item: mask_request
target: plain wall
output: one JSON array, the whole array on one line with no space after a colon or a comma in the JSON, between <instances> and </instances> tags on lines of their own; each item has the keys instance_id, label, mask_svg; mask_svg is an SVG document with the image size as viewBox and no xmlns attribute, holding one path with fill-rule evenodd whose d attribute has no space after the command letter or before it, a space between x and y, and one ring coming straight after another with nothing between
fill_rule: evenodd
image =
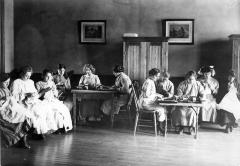
<instances>
[{"instance_id":1,"label":"plain wall","mask_svg":"<svg viewBox=\"0 0 240 166\"><path fill-rule=\"evenodd\" d=\"M0 73L7 72L7 73L13 70L14 66L14 21L14 1L12 0L1 0L0 5L0 50Z\"/></svg>"},{"instance_id":2,"label":"plain wall","mask_svg":"<svg viewBox=\"0 0 240 166\"><path fill-rule=\"evenodd\" d=\"M15 43L15 67L19 67L27 64L31 64L36 72L41 72L45 67L52 68L56 68L59 63L63 63L68 66L68 69L72 69L77 73L81 73L82 66L86 63L91 63L95 65L98 73L103 74L111 74L112 67L116 64L122 63L122 33L131 32L137 33L141 36L162 36L162 19L183 18L191 18L195 19L195 30L194 28L195 41L194 45L169 45L169 70L172 75L177 77L182 76L189 70L193 69L196 70L201 66L210 64L215 65L218 76L225 75L227 70L231 67L231 46L228 37L231 34L235 34L240 33L239 8L240 1L236 0L200 0L15 0L15 17L14 21ZM103 45L95 44L87 45L79 44L77 22L80 20L107 20L107 44Z\"/></svg>"}]
</instances>

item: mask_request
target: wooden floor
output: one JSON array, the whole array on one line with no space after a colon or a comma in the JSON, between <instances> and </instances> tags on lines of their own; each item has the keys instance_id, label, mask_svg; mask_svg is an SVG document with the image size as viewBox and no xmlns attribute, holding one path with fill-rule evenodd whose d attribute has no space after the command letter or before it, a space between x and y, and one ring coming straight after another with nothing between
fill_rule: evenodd
<instances>
[{"instance_id":1,"label":"wooden floor","mask_svg":"<svg viewBox=\"0 0 240 166\"><path fill-rule=\"evenodd\" d=\"M219 130L213 130L200 128L199 137L196 141L193 136L185 134L179 135L170 132L166 138L161 136L157 137L150 134L139 134L135 137L133 136L132 131L125 129L114 129L94 127L79 127L75 131L66 135L49 135L45 141L30 140L30 142L32 149L28 150L17 148L2 148L2 166L58 166L65 165L72 166L76 165L85 166L133 166L137 165L148 166L162 165L181 166L240 166L240 130L238 127L232 134L226 134Z\"/></svg>"}]
</instances>

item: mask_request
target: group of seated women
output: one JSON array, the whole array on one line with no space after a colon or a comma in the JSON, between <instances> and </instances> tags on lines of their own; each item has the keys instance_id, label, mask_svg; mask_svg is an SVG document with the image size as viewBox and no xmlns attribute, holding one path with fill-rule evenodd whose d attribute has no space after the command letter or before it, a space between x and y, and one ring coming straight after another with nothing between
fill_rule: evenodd
<instances>
[{"instance_id":1,"label":"group of seated women","mask_svg":"<svg viewBox=\"0 0 240 166\"><path fill-rule=\"evenodd\" d=\"M195 130L196 125L197 115L195 111L200 111L200 117L199 115L200 122L208 122L220 124L222 126L226 125L225 132L228 133L233 131L233 127L237 126L236 120L240 119L240 103L238 99L237 81L235 76L233 72L231 71L228 77L228 92L223 98L219 104L216 103L215 97L218 91L219 87L218 81L214 78L215 72L212 66L207 66L201 68L198 74L194 71L188 71L185 77L185 80L181 82L178 86L176 95L174 95L174 87L173 83L169 79L170 75L168 72L164 72L160 73L160 70L156 68L151 69L149 72L149 76L144 82L141 90L141 94L139 98L139 104L140 108L151 111L155 111L158 113L159 127L161 133L164 134L164 123L162 122L166 120L166 111L171 112L171 117L173 126L175 126L177 132L180 134L187 130L188 133L193 134ZM165 99L171 99L185 101L194 101L198 98L203 103L203 107L199 110L198 108L190 107L179 107L181 106L174 107L170 110L164 110L167 109L159 105L157 101Z\"/></svg>"},{"instance_id":2,"label":"group of seated women","mask_svg":"<svg viewBox=\"0 0 240 166\"><path fill-rule=\"evenodd\" d=\"M21 142L24 148L31 148L27 141L27 135L30 131L36 134L43 136L50 133L67 132L73 129L70 111L72 108L72 97L70 92L71 86L69 77L66 76L66 67L60 63L57 74L53 75L51 70L45 69L42 74L42 80L35 83L30 78L33 71L29 65L22 68L19 78L13 80L10 86L10 78L8 74L3 74L0 78L0 128L6 141L8 146ZM174 95L174 85L169 79L171 75L167 72L161 72L156 68L150 69L148 78L143 83L138 100L138 104L140 108L150 111L157 111L160 132L164 134L164 122L166 119L166 111L171 112L172 123L180 134L187 130L192 135L196 126L197 115L194 111L199 111L198 108L186 107L174 107L169 110L159 105L157 101L165 99L188 100L195 101L194 97L202 100L203 106L200 111L200 117L201 121L206 121L222 125L226 125L225 131L228 133L232 131L233 127L237 125L236 122L240 117L240 103L238 99L238 84L235 76L233 72L230 73L228 79L228 92L219 104L216 103L215 97L218 91L219 85L218 81L214 77L215 72L212 67L207 66L200 69L198 78L196 71L188 71L185 77L185 80L180 83L177 89L177 94ZM116 77L114 86L109 87L117 92L113 97L99 104L94 101L90 101L84 105L87 109L83 109L81 116L82 120L87 118L97 120L101 120L101 115L113 116L118 113L121 107L127 104L131 92L133 87L130 79L124 72L124 68L120 65L116 65L113 70L113 75ZM86 64L83 68L84 75L80 78L78 86L85 89L97 89L102 87L99 77L95 73L94 65Z\"/></svg>"},{"instance_id":3,"label":"group of seated women","mask_svg":"<svg viewBox=\"0 0 240 166\"><path fill-rule=\"evenodd\" d=\"M229 92L218 105L216 102L216 97L219 87L218 81L214 78L215 72L213 66L203 66L197 74L195 71L190 71L185 75L185 80L180 83L176 91L177 92L174 96L174 84L169 79L171 75L167 72L162 72L158 69L154 68L149 71L149 76L143 83L139 97L138 103L140 108L151 111L156 111L158 115L159 127L161 133L164 133L164 122L166 118L166 111L171 112L172 123L176 128L179 134L180 134L187 130L190 134L194 134L197 117L195 111L199 111L199 118L200 122L206 122L217 123L222 126L226 125L225 132L230 133L236 125L235 121L239 118L240 111L236 111L240 103L237 98L237 82L233 72L230 73L229 78ZM113 69L113 73L116 78L115 85L110 88L112 88L119 92L112 98L103 102L100 107L101 112L91 111L89 110L98 110L99 104L87 103L85 106L87 111L83 113L84 118L89 117L98 117L102 114L111 116L118 113L121 106L124 106L128 101L132 83L129 77L124 72L124 66L118 65ZM171 99L173 98L179 100L188 100L193 101L197 99L203 103L203 107L201 109L188 107L174 107L168 110L158 104L157 100L166 98ZM99 77L95 73L95 69L92 65L88 64L84 66L83 70L85 74L80 79L79 86L87 88L98 88L101 84ZM95 109L91 109L91 107L98 107ZM95 101L87 101L91 103ZM229 94L235 94L230 96ZM229 102L235 102L230 104Z\"/></svg>"},{"instance_id":4,"label":"group of seated women","mask_svg":"<svg viewBox=\"0 0 240 166\"><path fill-rule=\"evenodd\" d=\"M47 134L60 132L64 133L70 131L73 127L69 108L61 101L58 98L59 93L56 85L53 80L54 80L53 75L51 71L47 69L44 70L42 74L42 80L34 84L34 81L30 79L33 71L30 66L26 66L21 69L20 77L14 80L13 81L9 89L10 78L8 74L4 74L1 76L0 95L0 127L4 137L6 141L6 145L10 146L17 143L17 142L21 142L23 147L29 149L30 147L27 141L27 135L30 131L43 137ZM61 73L55 76L61 78Z\"/></svg>"},{"instance_id":5,"label":"group of seated women","mask_svg":"<svg viewBox=\"0 0 240 166\"><path fill-rule=\"evenodd\" d=\"M89 100L84 101L82 107L81 120L85 121L87 119L91 121L97 120L97 121L101 120L102 115L105 115L109 117L113 116L114 114L118 114L119 111L121 106L126 105L126 104L128 100L131 89L130 85L132 84L130 79L124 72L124 67L120 65L116 65L113 70L113 75L116 77L114 86L108 87L108 89L116 90L119 93L116 93L114 97L103 102L104 103L99 103L99 101L95 101ZM85 66L84 64L83 71L84 75L80 78L78 86L84 89L97 89L102 87L99 77L95 74L95 70L94 66L90 64L86 64ZM100 110L99 112L99 108L100 106Z\"/></svg>"}]
</instances>

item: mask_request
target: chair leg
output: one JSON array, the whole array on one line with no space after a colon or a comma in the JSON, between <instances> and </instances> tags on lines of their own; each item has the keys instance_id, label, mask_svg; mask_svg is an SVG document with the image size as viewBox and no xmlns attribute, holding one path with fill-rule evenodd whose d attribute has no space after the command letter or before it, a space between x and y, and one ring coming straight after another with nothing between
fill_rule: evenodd
<instances>
[{"instance_id":1,"label":"chair leg","mask_svg":"<svg viewBox=\"0 0 240 166\"><path fill-rule=\"evenodd\" d=\"M134 133L134 137L136 134L138 123L139 113L137 111L135 120Z\"/></svg>"},{"instance_id":2,"label":"chair leg","mask_svg":"<svg viewBox=\"0 0 240 166\"><path fill-rule=\"evenodd\" d=\"M129 126L132 127L132 120L131 111L129 109L128 113L129 121Z\"/></svg>"},{"instance_id":3,"label":"chair leg","mask_svg":"<svg viewBox=\"0 0 240 166\"><path fill-rule=\"evenodd\" d=\"M114 126L114 114L112 114L111 117L111 128L115 127Z\"/></svg>"},{"instance_id":4,"label":"chair leg","mask_svg":"<svg viewBox=\"0 0 240 166\"><path fill-rule=\"evenodd\" d=\"M167 121L168 117L167 119L167 114L166 112L165 121L165 126L164 137L166 137L167 131Z\"/></svg>"},{"instance_id":5,"label":"chair leg","mask_svg":"<svg viewBox=\"0 0 240 166\"><path fill-rule=\"evenodd\" d=\"M156 115L157 114L153 113L154 119L154 124L155 136L157 136L157 126L156 119Z\"/></svg>"}]
</instances>

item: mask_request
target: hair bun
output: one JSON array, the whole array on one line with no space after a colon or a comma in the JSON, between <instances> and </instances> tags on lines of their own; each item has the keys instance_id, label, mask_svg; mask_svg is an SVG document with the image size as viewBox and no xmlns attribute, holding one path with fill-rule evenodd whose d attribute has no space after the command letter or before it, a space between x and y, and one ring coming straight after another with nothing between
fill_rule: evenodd
<instances>
[{"instance_id":1,"label":"hair bun","mask_svg":"<svg viewBox=\"0 0 240 166\"><path fill-rule=\"evenodd\" d=\"M124 72L124 67L121 65L116 65L113 70L113 71L117 73L122 72Z\"/></svg>"}]
</instances>

